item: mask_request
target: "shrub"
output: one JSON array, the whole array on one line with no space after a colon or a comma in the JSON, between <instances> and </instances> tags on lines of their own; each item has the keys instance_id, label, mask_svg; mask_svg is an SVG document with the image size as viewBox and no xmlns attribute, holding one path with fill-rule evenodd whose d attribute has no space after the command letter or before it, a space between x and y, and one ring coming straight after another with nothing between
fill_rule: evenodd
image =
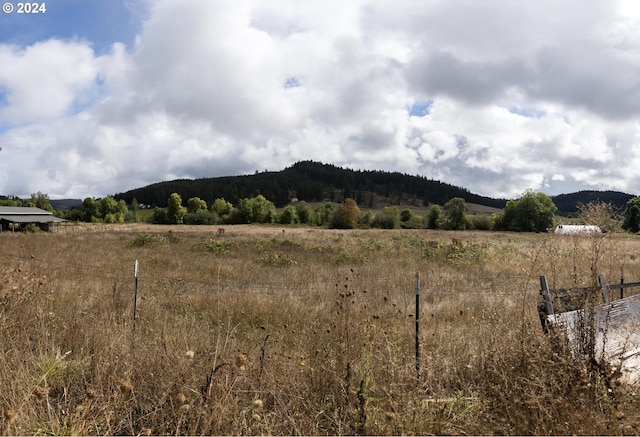
<instances>
[{"instance_id":1,"label":"shrub","mask_svg":"<svg viewBox=\"0 0 640 437\"><path fill-rule=\"evenodd\" d=\"M481 244L470 241L464 243L454 240L451 243L437 242L427 245L424 254L426 258L439 262L452 263L459 263L480 262L486 260L488 256L487 248L487 244Z\"/></svg>"},{"instance_id":2,"label":"shrub","mask_svg":"<svg viewBox=\"0 0 640 437\"><path fill-rule=\"evenodd\" d=\"M214 212L204 209L200 209L193 213L186 213L183 220L185 224L196 225L214 225L220 223L220 219L218 215Z\"/></svg>"},{"instance_id":3,"label":"shrub","mask_svg":"<svg viewBox=\"0 0 640 437\"><path fill-rule=\"evenodd\" d=\"M41 232L41 231L40 227L35 224L31 223L27 223L26 225L22 227L22 231L25 233L37 233Z\"/></svg>"},{"instance_id":4,"label":"shrub","mask_svg":"<svg viewBox=\"0 0 640 437\"><path fill-rule=\"evenodd\" d=\"M280 224L289 224L289 225L298 223L299 219L295 209L291 205L287 205L284 209L280 215L278 220Z\"/></svg>"},{"instance_id":5,"label":"shrub","mask_svg":"<svg viewBox=\"0 0 640 437\"><path fill-rule=\"evenodd\" d=\"M146 247L151 246L157 241L153 234L140 234L135 237L132 242L132 245L136 247Z\"/></svg>"},{"instance_id":6,"label":"shrub","mask_svg":"<svg viewBox=\"0 0 640 437\"><path fill-rule=\"evenodd\" d=\"M472 229L483 230L491 230L493 226L493 221L491 216L483 215L479 215L475 216L470 216L470 225Z\"/></svg>"},{"instance_id":7,"label":"shrub","mask_svg":"<svg viewBox=\"0 0 640 437\"><path fill-rule=\"evenodd\" d=\"M351 229L355 228L359 220L360 212L356 202L352 198L348 198L343 201L343 203L336 212L333 217L332 223L332 227L339 229Z\"/></svg>"},{"instance_id":8,"label":"shrub","mask_svg":"<svg viewBox=\"0 0 640 437\"><path fill-rule=\"evenodd\" d=\"M382 211L376 215L373 226L385 229L396 229L400 227L400 214L397 207L393 206L389 207L384 207Z\"/></svg>"},{"instance_id":9,"label":"shrub","mask_svg":"<svg viewBox=\"0 0 640 437\"><path fill-rule=\"evenodd\" d=\"M214 240L212 239L207 241L199 243L194 246L194 249L207 251L216 255L224 255L228 254L231 247L232 247L232 243L228 241L224 240Z\"/></svg>"}]
</instances>

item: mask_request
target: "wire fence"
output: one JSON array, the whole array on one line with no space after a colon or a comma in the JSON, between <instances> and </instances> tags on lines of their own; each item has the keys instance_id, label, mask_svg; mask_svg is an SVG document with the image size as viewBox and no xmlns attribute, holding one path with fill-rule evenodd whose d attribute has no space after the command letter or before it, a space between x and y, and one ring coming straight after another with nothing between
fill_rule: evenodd
<instances>
[{"instance_id":1,"label":"wire fence","mask_svg":"<svg viewBox=\"0 0 640 437\"><path fill-rule=\"evenodd\" d=\"M204 280L182 277L179 271L162 274L146 274L144 262L140 262L138 276L141 289L156 286L160 284L181 289L188 288L193 291L206 291L219 293L281 296L286 295L304 297L335 291L341 287L347 286L353 290L364 291L370 295L402 295L413 296L415 271L402 272L393 276L382 274L366 266L356 269L349 268L339 269L327 276L316 275L304 278L298 278L283 274L277 280L258 278L252 278L250 272L241 278ZM513 275L479 274L449 275L445 277L436 272L427 269L421 272L421 281L423 292L427 294L431 292L439 296L452 295L478 295L503 296L518 295L522 293L522 287L536 282L538 276L526 274ZM115 266L93 265L84 262L72 263L31 255L27 256L0 250L0 257L6 260L4 264L13 261L29 265L41 265L49 270L64 269L65 274L72 273L78 281L88 278L112 281L122 285L133 284L136 272L134 262L129 266Z\"/></svg>"}]
</instances>

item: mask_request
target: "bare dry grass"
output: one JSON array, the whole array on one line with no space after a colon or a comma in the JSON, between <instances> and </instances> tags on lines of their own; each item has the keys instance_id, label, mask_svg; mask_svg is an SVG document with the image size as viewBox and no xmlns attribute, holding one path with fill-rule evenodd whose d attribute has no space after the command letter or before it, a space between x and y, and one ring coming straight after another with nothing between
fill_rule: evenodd
<instances>
[{"instance_id":1,"label":"bare dry grass","mask_svg":"<svg viewBox=\"0 0 640 437\"><path fill-rule=\"evenodd\" d=\"M541 273L547 275L552 286L590 285L594 271L614 281L623 265L630 280L640 279L637 238L608 234L600 239L503 233L385 230L340 231L304 228L233 226L220 235L215 228L178 226L126 225L83 227L56 234L0 235L0 428L4 434L190 434L311 435L378 434L634 434L640 432L635 387L617 386L585 363L554 350L541 331L536 308ZM415 272L421 272L420 375L415 370ZM136 330L132 329L134 260L140 262Z\"/></svg>"}]
</instances>

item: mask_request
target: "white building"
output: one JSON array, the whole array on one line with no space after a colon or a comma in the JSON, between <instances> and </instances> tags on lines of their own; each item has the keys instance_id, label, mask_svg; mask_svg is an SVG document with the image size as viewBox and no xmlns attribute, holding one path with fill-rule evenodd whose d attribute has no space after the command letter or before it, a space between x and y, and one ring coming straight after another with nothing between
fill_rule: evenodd
<instances>
[{"instance_id":1,"label":"white building","mask_svg":"<svg viewBox=\"0 0 640 437\"><path fill-rule=\"evenodd\" d=\"M558 234L570 235L571 234L585 234L600 233L601 231L598 226L590 225L558 225L555 229L555 233Z\"/></svg>"}]
</instances>

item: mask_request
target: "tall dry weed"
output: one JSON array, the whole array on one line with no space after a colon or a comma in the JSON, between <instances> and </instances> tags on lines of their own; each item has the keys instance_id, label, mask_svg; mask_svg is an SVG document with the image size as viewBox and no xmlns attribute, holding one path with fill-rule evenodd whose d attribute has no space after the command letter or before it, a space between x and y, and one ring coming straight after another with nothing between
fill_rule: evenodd
<instances>
[{"instance_id":1,"label":"tall dry weed","mask_svg":"<svg viewBox=\"0 0 640 437\"><path fill-rule=\"evenodd\" d=\"M166 228L111 228L106 232L1 236L0 263L0 406L2 431L13 434L241 434L245 435L356 434L434 434L629 433L637 430L630 408L636 397L621 386L603 384L601 374L557 350L542 333L537 317L538 275L546 274L558 285L588 282L594 265L598 272L619 272L622 263L630 274L638 267L636 239L607 235L595 257L592 243L539 235L403 230L381 231L286 230L267 227L230 227L221 235L205 228L177 227L169 240ZM415 370L415 317L414 272L422 272L421 349L420 375ZM132 338L133 261L140 263L136 333ZM154 244L132 244L147 233ZM295 263L268 260L295 259Z\"/></svg>"}]
</instances>

